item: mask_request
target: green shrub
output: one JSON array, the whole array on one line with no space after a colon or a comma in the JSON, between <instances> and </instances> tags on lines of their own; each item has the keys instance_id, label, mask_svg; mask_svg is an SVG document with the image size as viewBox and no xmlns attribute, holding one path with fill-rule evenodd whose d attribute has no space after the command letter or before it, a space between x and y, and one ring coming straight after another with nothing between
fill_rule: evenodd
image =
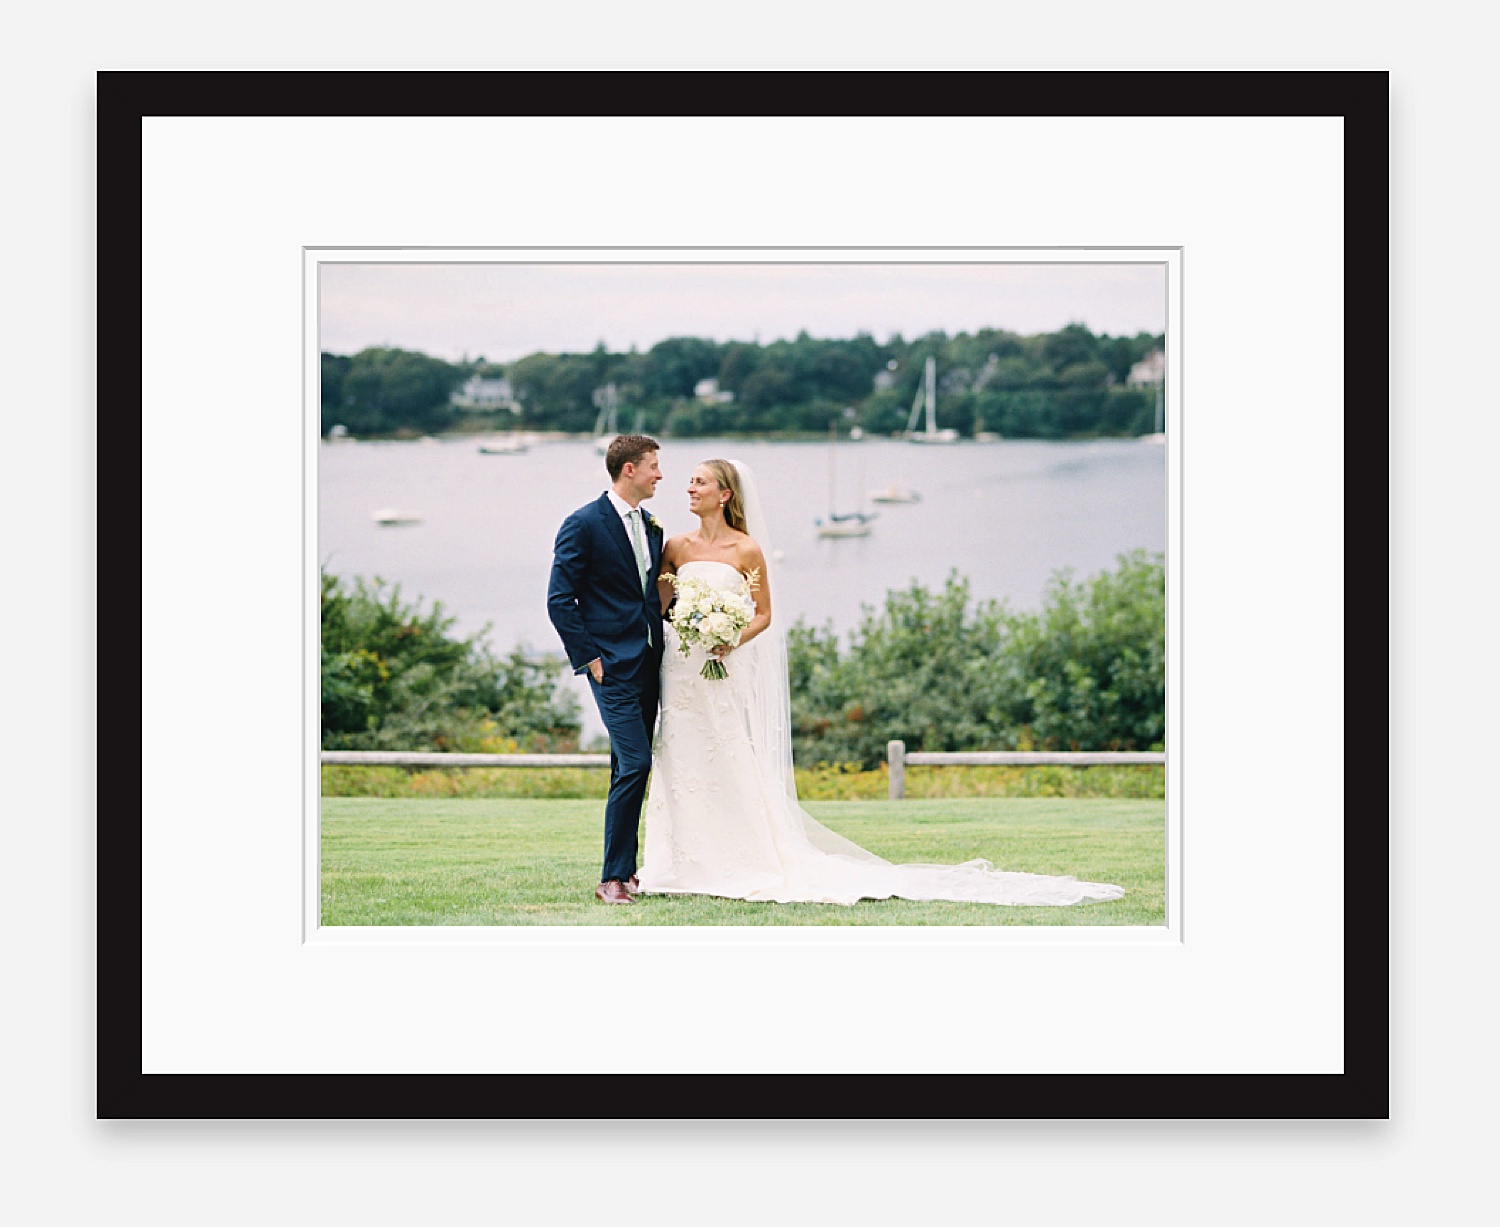
<instances>
[{"instance_id":1,"label":"green shrub","mask_svg":"<svg viewBox=\"0 0 1500 1227\"><path fill-rule=\"evenodd\" d=\"M321 682L322 746L326 749L386 749L483 752L576 750L581 729L577 698L558 687L562 666L548 661L530 660L519 649L499 658L477 636L461 639L448 635L453 622L435 602L429 611L402 601L399 588L357 578L347 585L325 571L321 577Z\"/></svg>"},{"instance_id":2,"label":"green shrub","mask_svg":"<svg viewBox=\"0 0 1500 1227\"><path fill-rule=\"evenodd\" d=\"M1016 613L993 601L971 606L968 581L952 572L941 592L933 593L919 583L888 593L880 610L868 606L844 650L832 629L793 625L788 642L795 750L799 764L853 762L869 770L884 760L888 741L902 739L910 750L943 751L994 749L1159 749L1164 735L1165 649L1164 558L1139 551L1118 557L1118 568L1076 584L1067 570L1053 575L1040 611Z\"/></svg>"}]
</instances>

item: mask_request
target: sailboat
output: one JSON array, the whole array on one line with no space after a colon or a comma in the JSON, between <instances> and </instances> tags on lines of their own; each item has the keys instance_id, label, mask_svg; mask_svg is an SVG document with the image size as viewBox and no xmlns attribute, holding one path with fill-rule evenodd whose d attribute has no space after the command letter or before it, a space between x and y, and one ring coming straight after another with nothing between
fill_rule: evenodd
<instances>
[{"instance_id":1,"label":"sailboat","mask_svg":"<svg viewBox=\"0 0 1500 1227\"><path fill-rule=\"evenodd\" d=\"M594 428L594 447L596 452L600 454L606 453L610 444L619 433L617 417L619 400L615 384L611 383L595 390L593 397L594 402L600 409Z\"/></svg>"},{"instance_id":2,"label":"sailboat","mask_svg":"<svg viewBox=\"0 0 1500 1227\"><path fill-rule=\"evenodd\" d=\"M865 513L861 504L855 512L837 513L835 470L837 435L837 419L830 423L829 476L829 512L827 518L814 520L818 537L836 539L866 537L871 533L870 522L876 513Z\"/></svg>"},{"instance_id":3,"label":"sailboat","mask_svg":"<svg viewBox=\"0 0 1500 1227\"><path fill-rule=\"evenodd\" d=\"M926 360L924 383L918 389L905 431L905 439L915 443L953 443L959 439L958 430L951 428L937 429L935 418L935 357L929 356ZM925 431L915 431L917 419L924 402L925 391Z\"/></svg>"},{"instance_id":4,"label":"sailboat","mask_svg":"<svg viewBox=\"0 0 1500 1227\"><path fill-rule=\"evenodd\" d=\"M1156 383L1155 390L1154 432L1150 434L1141 436L1141 441L1160 445L1165 443L1166 437L1164 430L1164 417L1162 399L1162 383Z\"/></svg>"},{"instance_id":5,"label":"sailboat","mask_svg":"<svg viewBox=\"0 0 1500 1227\"><path fill-rule=\"evenodd\" d=\"M871 492L871 501L876 503L889 504L908 504L920 501L920 494L905 483L896 482L880 490Z\"/></svg>"},{"instance_id":6,"label":"sailboat","mask_svg":"<svg viewBox=\"0 0 1500 1227\"><path fill-rule=\"evenodd\" d=\"M905 464L901 466L902 474L901 479L894 481L883 489L869 492L872 502L886 504L908 504L920 501L920 495L905 479Z\"/></svg>"}]
</instances>

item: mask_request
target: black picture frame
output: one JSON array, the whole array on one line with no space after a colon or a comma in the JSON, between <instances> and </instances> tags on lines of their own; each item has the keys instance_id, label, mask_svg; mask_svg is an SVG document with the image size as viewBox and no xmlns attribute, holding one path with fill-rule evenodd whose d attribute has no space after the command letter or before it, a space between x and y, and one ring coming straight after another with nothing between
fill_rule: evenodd
<instances>
[{"instance_id":1,"label":"black picture frame","mask_svg":"<svg viewBox=\"0 0 1500 1227\"><path fill-rule=\"evenodd\" d=\"M924 98L936 114L976 116L1254 116L1339 117L1344 135L1344 368L1347 469L1362 479L1345 487L1360 509L1346 538L1345 604L1374 640L1387 636L1388 533L1374 530L1387 504L1388 432L1371 426L1389 415L1389 260L1386 241L1353 247L1356 237L1389 235L1389 74L1383 71L980 72L895 73L838 71L834 90L819 72L738 73L724 114L768 114L760 100L774 96L779 114L916 115ZM1344 895L1344 1070L1338 1074L944 1074L870 1077L856 1074L663 1075L674 1117L758 1116L756 1104L774 1104L777 1119L797 1104L806 1119L885 1118L899 1105L901 1119L979 1119L989 1104L1025 1104L1027 1118L1058 1118L1086 1085L1089 1102L1128 1105L1133 1119L1381 1119L1389 1117L1389 803L1373 795L1388 766L1388 669L1366 658L1345 674L1346 752L1359 755L1359 770L1345 773L1344 878L1364 885ZM150 116L535 116L589 114L591 72L154 72L102 71L98 81L98 363L126 417L141 386L143 120ZM149 1074L142 1072L142 929L142 814L119 810L97 824L97 1116L101 1119L319 1119L336 1102L340 1119L389 1118L396 1104L406 1119L487 1119L503 1103L507 1120L572 1118L594 1079L580 1074ZM673 115L719 73L630 73L632 114ZM112 515L113 500L100 500L101 558L140 553L141 543ZM126 797L141 760L101 737L106 778ZM725 1097L726 1083L753 1077L757 1095ZM1120 110L1100 109L1100 97L1121 102Z\"/></svg>"}]
</instances>

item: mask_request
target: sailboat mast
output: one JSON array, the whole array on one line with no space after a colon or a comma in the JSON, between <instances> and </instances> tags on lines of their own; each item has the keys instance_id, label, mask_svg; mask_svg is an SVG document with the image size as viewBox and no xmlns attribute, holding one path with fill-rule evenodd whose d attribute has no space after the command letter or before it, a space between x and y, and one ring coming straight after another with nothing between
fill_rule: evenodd
<instances>
[{"instance_id":1,"label":"sailboat mast","mask_svg":"<svg viewBox=\"0 0 1500 1227\"><path fill-rule=\"evenodd\" d=\"M910 436L915 430L917 419L922 407L924 392L923 385L919 382L905 429L906 435Z\"/></svg>"},{"instance_id":2,"label":"sailboat mast","mask_svg":"<svg viewBox=\"0 0 1500 1227\"><path fill-rule=\"evenodd\" d=\"M830 422L829 475L829 512L831 522L836 514L837 506L835 492L835 462L836 420Z\"/></svg>"},{"instance_id":3,"label":"sailboat mast","mask_svg":"<svg viewBox=\"0 0 1500 1227\"><path fill-rule=\"evenodd\" d=\"M932 355L927 357L925 372L926 394L926 418L927 432L929 436L936 434L935 415L935 359Z\"/></svg>"}]
</instances>

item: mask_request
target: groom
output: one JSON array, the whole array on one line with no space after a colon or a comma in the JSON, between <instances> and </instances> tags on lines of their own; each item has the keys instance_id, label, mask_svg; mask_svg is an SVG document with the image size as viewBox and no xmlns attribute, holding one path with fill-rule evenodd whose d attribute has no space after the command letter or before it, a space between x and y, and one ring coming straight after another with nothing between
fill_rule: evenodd
<instances>
[{"instance_id":1,"label":"groom","mask_svg":"<svg viewBox=\"0 0 1500 1227\"><path fill-rule=\"evenodd\" d=\"M548 594L548 615L560 636L575 673L586 672L610 741L612 778L605 810L604 862L596 897L608 904L632 904L636 883L639 823L651 766L651 739L658 712L663 632L657 585L663 542L662 527L639 507L653 493L662 476L657 459L660 444L645 435L620 435L612 441L604 458L612 488L567 517L556 536Z\"/></svg>"}]
</instances>

